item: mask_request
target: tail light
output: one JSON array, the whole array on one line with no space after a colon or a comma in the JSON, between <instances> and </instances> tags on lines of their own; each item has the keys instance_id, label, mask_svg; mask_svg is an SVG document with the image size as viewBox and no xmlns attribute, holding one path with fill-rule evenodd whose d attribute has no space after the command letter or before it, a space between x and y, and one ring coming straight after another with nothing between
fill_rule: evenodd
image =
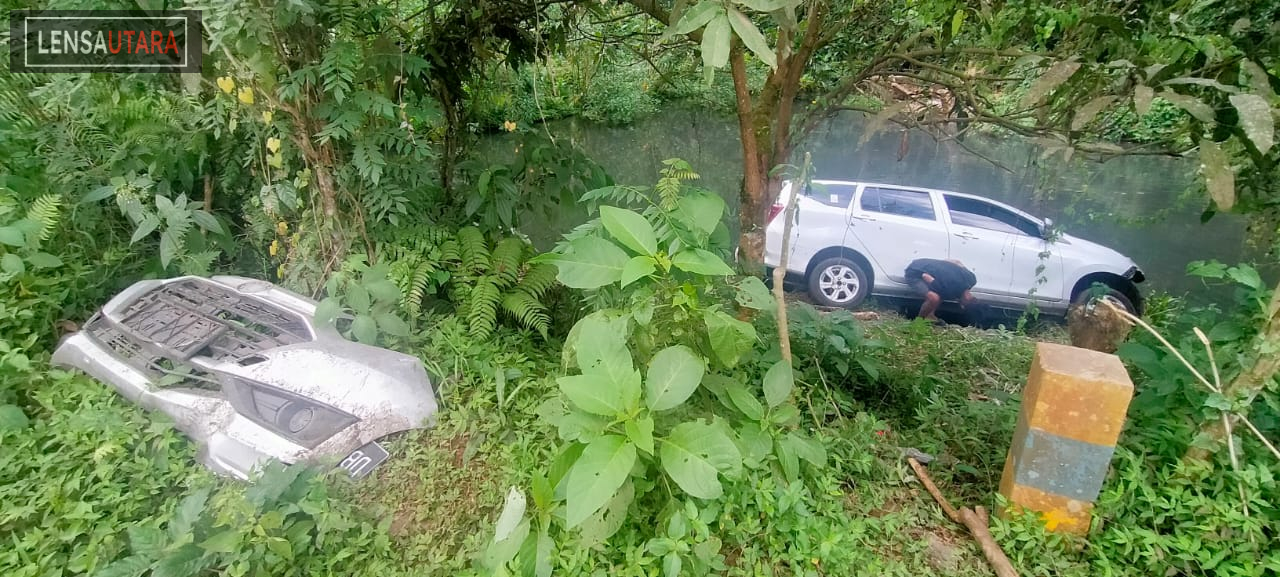
<instances>
[{"instance_id":1,"label":"tail light","mask_svg":"<svg viewBox=\"0 0 1280 577\"><path fill-rule=\"evenodd\" d=\"M224 381L231 385L225 388L232 405L238 413L260 425L304 447L313 448L359 420L355 416L320 402L262 383L224 374Z\"/></svg>"},{"instance_id":2,"label":"tail light","mask_svg":"<svg viewBox=\"0 0 1280 577\"><path fill-rule=\"evenodd\" d=\"M767 222L771 223L784 209L784 205L780 204L773 204L769 210Z\"/></svg>"}]
</instances>

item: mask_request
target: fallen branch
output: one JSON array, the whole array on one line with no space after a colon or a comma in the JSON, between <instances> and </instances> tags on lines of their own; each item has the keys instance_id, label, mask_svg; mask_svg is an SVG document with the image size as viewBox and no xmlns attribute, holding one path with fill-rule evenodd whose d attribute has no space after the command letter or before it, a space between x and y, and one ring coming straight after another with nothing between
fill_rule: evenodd
<instances>
[{"instance_id":1,"label":"fallen branch","mask_svg":"<svg viewBox=\"0 0 1280 577\"><path fill-rule=\"evenodd\" d=\"M964 508L957 512L932 481L923 465L913 457L907 457L908 462L921 482L951 520L968 528L970 533L978 543L989 564L999 577L1018 577L1018 574L1001 548L995 541L989 530L989 518L985 509L979 506L974 509Z\"/></svg>"},{"instance_id":2,"label":"fallen branch","mask_svg":"<svg viewBox=\"0 0 1280 577\"><path fill-rule=\"evenodd\" d=\"M963 523L978 542L982 551L992 568L999 577L1017 577L1018 574L989 531L988 516L985 508L979 506L974 509L964 508L959 513Z\"/></svg>"},{"instance_id":3,"label":"fallen branch","mask_svg":"<svg viewBox=\"0 0 1280 577\"><path fill-rule=\"evenodd\" d=\"M918 462L915 458L909 457L907 461L916 474L918 478L935 500L941 507L948 518L957 523L963 523L959 514L952 506L932 481L921 463Z\"/></svg>"}]
</instances>

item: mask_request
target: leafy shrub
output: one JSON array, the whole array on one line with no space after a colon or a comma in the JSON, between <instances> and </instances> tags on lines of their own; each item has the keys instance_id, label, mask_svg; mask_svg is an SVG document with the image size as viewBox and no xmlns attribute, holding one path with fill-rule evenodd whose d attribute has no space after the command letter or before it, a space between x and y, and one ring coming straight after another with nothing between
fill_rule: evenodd
<instances>
[{"instance_id":1,"label":"leafy shrub","mask_svg":"<svg viewBox=\"0 0 1280 577\"><path fill-rule=\"evenodd\" d=\"M355 255L347 260L342 270L335 272L326 283L327 297L318 304L314 315L317 322L336 326L344 336L362 343L372 345L378 343L380 335L403 338L409 336L409 326L397 313L397 306L401 301L401 293L397 284L387 279L389 268L386 264L366 265L364 255Z\"/></svg>"}]
</instances>

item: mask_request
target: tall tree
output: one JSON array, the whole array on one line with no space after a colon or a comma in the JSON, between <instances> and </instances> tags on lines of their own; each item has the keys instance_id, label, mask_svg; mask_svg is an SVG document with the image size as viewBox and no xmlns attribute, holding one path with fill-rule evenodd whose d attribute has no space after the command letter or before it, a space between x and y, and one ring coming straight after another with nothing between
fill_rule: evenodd
<instances>
[{"instance_id":1,"label":"tall tree","mask_svg":"<svg viewBox=\"0 0 1280 577\"><path fill-rule=\"evenodd\" d=\"M782 177L772 169L789 161L798 142L837 111L858 110L875 115L872 125L890 122L927 129L963 145L964 134L982 124L1034 139L1062 154L1179 154L1208 141L1201 149L1217 208L1229 209L1238 195L1226 192L1224 144L1246 163L1249 186L1243 197L1274 196L1256 176L1270 172L1276 154L1271 146L1274 64L1257 56L1275 54L1274 7L1260 3L1209 7L1185 1L1153 2L1092 0L1081 3L1026 0L964 2L952 0L878 2L822 0L702 0L690 6L685 0L628 0L640 11L699 43L706 71L728 67L733 79L744 160L740 213L740 254L749 267L761 263L768 208L782 187ZM1184 137L1157 147L1123 148L1097 138L1125 110L1145 114L1157 96L1186 110ZM818 61L839 75L799 113L794 109L805 77ZM747 72L750 56L770 67L762 87L753 90ZM883 106L867 107L856 95L870 96Z\"/></svg>"}]
</instances>

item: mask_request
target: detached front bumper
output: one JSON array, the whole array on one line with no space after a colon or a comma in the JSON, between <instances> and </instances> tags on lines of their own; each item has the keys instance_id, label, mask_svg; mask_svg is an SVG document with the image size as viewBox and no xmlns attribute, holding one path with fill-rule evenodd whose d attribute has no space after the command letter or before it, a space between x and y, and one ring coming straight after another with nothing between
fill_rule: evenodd
<instances>
[{"instance_id":1,"label":"detached front bumper","mask_svg":"<svg viewBox=\"0 0 1280 577\"><path fill-rule=\"evenodd\" d=\"M269 443L271 439L280 438L237 414L229 402L206 391L183 388L163 389L153 388L147 376L132 366L118 359L111 351L83 333L77 333L66 339L55 351L52 360L55 365L79 368L96 379L110 384L125 398L150 411L161 412L173 419L174 425L197 444L199 451L198 457L203 464L217 473L247 480L254 469L274 458L293 463L304 454L305 448L285 443Z\"/></svg>"}]
</instances>

